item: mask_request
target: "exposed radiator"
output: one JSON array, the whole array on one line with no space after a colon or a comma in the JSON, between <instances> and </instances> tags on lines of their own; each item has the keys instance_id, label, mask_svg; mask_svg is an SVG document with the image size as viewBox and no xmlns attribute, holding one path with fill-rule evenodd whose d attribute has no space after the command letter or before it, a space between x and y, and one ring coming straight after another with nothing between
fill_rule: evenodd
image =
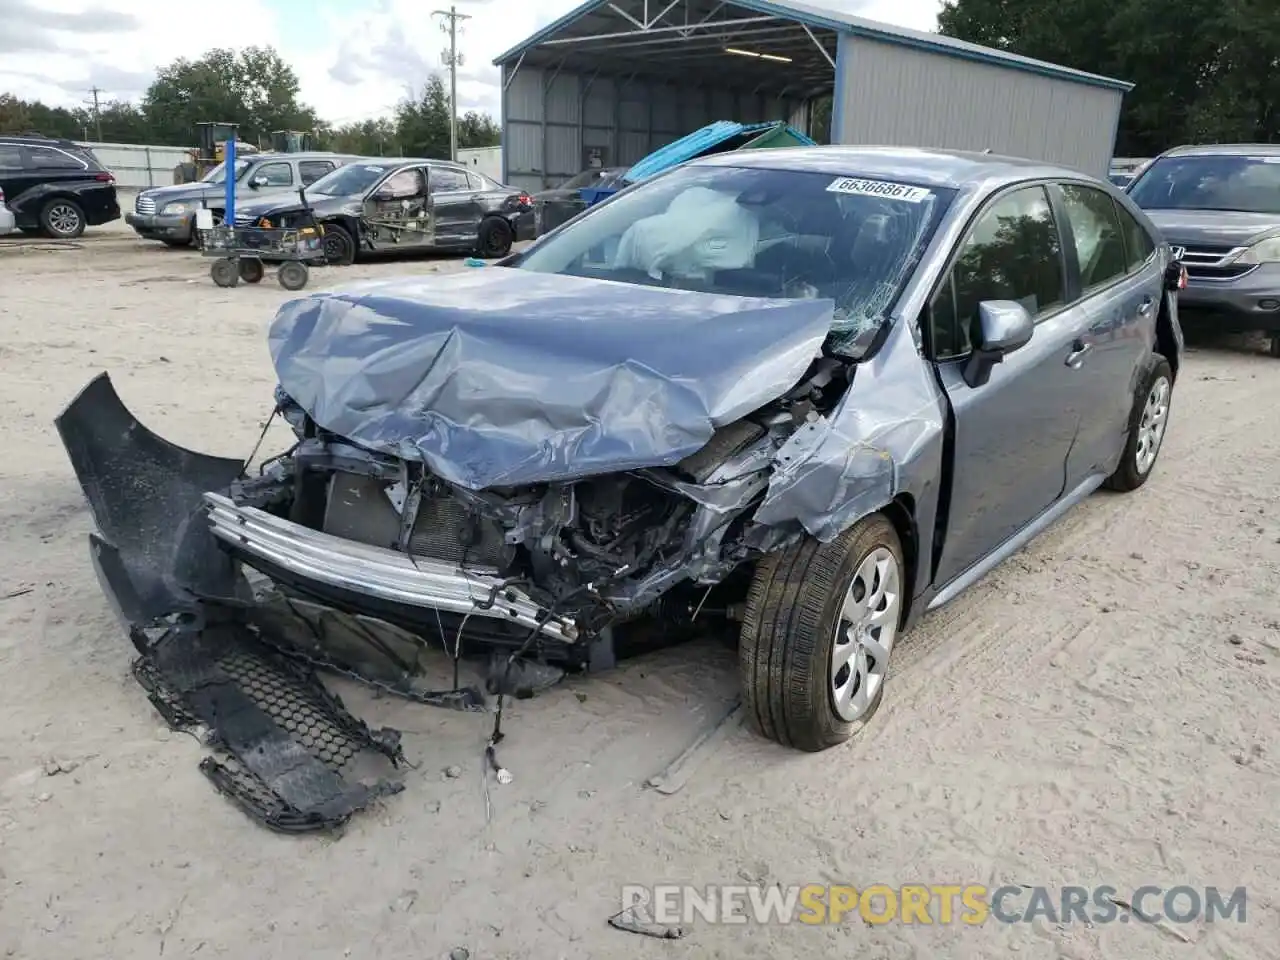
<instances>
[{"instance_id":1,"label":"exposed radiator","mask_svg":"<svg viewBox=\"0 0 1280 960\"><path fill-rule=\"evenodd\" d=\"M498 569L506 565L509 549L504 542L501 528L495 522L470 514L463 504L449 497L424 498L420 502L417 518L409 539L411 555L462 564L475 569ZM386 484L358 475L335 473L330 482L323 529L325 533L374 546L396 548L400 536L401 518L387 493Z\"/></svg>"}]
</instances>

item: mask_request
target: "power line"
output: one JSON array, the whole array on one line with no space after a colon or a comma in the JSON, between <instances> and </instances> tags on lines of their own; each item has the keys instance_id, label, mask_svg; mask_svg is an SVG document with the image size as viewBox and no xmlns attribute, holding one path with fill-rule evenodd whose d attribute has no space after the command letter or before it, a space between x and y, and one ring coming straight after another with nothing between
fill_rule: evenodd
<instances>
[{"instance_id":1,"label":"power line","mask_svg":"<svg viewBox=\"0 0 1280 960\"><path fill-rule=\"evenodd\" d=\"M441 24L442 29L450 35L449 48L443 53L443 58L450 71L450 160L457 161L457 68L464 63L464 57L457 50L458 23L472 17L469 15L459 13L454 5L448 11L440 10L433 11L432 16L442 16L447 22Z\"/></svg>"}]
</instances>

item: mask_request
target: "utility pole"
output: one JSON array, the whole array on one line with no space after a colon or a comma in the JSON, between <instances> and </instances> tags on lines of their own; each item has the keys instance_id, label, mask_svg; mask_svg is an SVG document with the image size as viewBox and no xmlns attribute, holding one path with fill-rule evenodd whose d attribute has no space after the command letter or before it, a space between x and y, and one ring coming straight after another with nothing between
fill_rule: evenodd
<instances>
[{"instance_id":1,"label":"utility pole","mask_svg":"<svg viewBox=\"0 0 1280 960\"><path fill-rule=\"evenodd\" d=\"M458 22L471 18L470 15L459 13L454 5L448 11L440 10L433 11L432 15L446 18L441 24L442 31L449 33L449 48L442 54L450 73L450 160L457 161L457 68L464 63L464 58L457 50Z\"/></svg>"},{"instance_id":2,"label":"utility pole","mask_svg":"<svg viewBox=\"0 0 1280 960\"><path fill-rule=\"evenodd\" d=\"M99 95L102 91L95 86L91 88L92 99L91 103L96 130L97 141L102 142L102 133L99 98ZM90 101L86 101L86 105L89 105Z\"/></svg>"}]
</instances>

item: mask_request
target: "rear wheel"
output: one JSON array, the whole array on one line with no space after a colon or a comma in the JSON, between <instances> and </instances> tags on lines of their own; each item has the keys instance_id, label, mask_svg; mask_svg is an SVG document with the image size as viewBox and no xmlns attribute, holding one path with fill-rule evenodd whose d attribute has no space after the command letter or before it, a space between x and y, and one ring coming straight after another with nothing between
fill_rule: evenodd
<instances>
[{"instance_id":1,"label":"rear wheel","mask_svg":"<svg viewBox=\"0 0 1280 960\"><path fill-rule=\"evenodd\" d=\"M1280 359L1280 333L1270 335L1268 353L1270 357Z\"/></svg>"},{"instance_id":2,"label":"rear wheel","mask_svg":"<svg viewBox=\"0 0 1280 960\"><path fill-rule=\"evenodd\" d=\"M1161 357L1143 380L1135 396L1129 424L1128 439L1118 467L1104 484L1110 489L1125 493L1134 490L1146 482L1156 462L1166 430L1172 391L1172 372L1167 360Z\"/></svg>"},{"instance_id":3,"label":"rear wheel","mask_svg":"<svg viewBox=\"0 0 1280 960\"><path fill-rule=\"evenodd\" d=\"M84 212L75 201L63 198L56 198L46 203L40 212L40 225L46 235L55 239L73 239L82 235L86 225Z\"/></svg>"},{"instance_id":4,"label":"rear wheel","mask_svg":"<svg viewBox=\"0 0 1280 960\"><path fill-rule=\"evenodd\" d=\"M508 222L500 218L494 217L483 222L480 227L478 238L478 253L480 257L487 259L500 259L508 254L514 241L514 232Z\"/></svg>"},{"instance_id":5,"label":"rear wheel","mask_svg":"<svg viewBox=\"0 0 1280 960\"><path fill-rule=\"evenodd\" d=\"M760 561L748 597L740 644L743 697L748 719L759 733L784 745L811 752L823 750L847 740L874 715L882 699L890 657L899 630L907 585L900 541L892 524L878 513L860 521L827 545L812 539Z\"/></svg>"}]
</instances>

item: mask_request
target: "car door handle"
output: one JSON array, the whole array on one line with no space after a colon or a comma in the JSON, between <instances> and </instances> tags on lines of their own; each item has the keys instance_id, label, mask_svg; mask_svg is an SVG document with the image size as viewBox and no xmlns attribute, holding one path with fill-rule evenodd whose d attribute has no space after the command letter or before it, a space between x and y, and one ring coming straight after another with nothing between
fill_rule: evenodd
<instances>
[{"instance_id":1,"label":"car door handle","mask_svg":"<svg viewBox=\"0 0 1280 960\"><path fill-rule=\"evenodd\" d=\"M1087 343L1077 339L1072 346L1072 352L1068 354L1065 361L1066 365L1074 369L1080 367L1083 363L1084 356L1092 350L1093 346L1092 342Z\"/></svg>"},{"instance_id":2,"label":"car door handle","mask_svg":"<svg viewBox=\"0 0 1280 960\"><path fill-rule=\"evenodd\" d=\"M1150 315L1154 305L1154 300L1149 296L1144 298L1137 311L1140 316L1146 317Z\"/></svg>"}]
</instances>

